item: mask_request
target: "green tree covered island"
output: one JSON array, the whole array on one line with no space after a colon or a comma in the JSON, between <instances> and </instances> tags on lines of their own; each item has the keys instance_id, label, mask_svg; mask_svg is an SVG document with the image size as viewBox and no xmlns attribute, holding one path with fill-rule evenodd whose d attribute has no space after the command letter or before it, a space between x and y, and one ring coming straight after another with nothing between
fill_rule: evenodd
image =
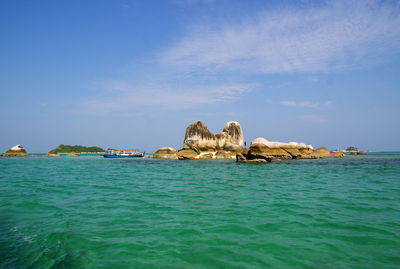
<instances>
[{"instance_id":1,"label":"green tree covered island","mask_svg":"<svg viewBox=\"0 0 400 269\"><path fill-rule=\"evenodd\" d=\"M95 146L87 147L79 145L68 145L60 144L58 147L50 151L52 153L64 153L75 152L79 153L84 152L104 152L105 150L99 147Z\"/></svg>"},{"instance_id":2,"label":"green tree covered island","mask_svg":"<svg viewBox=\"0 0 400 269\"><path fill-rule=\"evenodd\" d=\"M346 151L358 151L358 148L353 146L348 146L350 147L346 148Z\"/></svg>"}]
</instances>

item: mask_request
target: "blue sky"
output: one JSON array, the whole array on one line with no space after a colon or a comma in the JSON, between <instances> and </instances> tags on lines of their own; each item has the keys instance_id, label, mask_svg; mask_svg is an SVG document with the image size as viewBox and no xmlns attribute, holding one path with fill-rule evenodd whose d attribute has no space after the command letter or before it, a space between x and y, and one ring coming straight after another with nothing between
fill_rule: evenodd
<instances>
[{"instance_id":1,"label":"blue sky","mask_svg":"<svg viewBox=\"0 0 400 269\"><path fill-rule=\"evenodd\" d=\"M365 150L400 150L400 120L400 3L396 1L246 1L179 0L163 1L17 1L2 0L0 6L0 153L20 143L30 152L46 152L60 144L79 144L89 146L138 148L151 152L163 146L181 148L186 127L195 120L202 120L214 134L221 131L227 121L234 120L241 123L247 144L258 137L281 142L295 141L331 149L353 145Z\"/></svg>"}]
</instances>

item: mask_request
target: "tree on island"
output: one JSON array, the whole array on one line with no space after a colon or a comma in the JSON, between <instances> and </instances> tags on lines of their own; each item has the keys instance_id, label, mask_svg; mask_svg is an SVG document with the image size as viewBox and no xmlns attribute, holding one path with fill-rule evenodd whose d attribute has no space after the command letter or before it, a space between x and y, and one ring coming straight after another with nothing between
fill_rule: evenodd
<instances>
[{"instance_id":1,"label":"tree on island","mask_svg":"<svg viewBox=\"0 0 400 269\"><path fill-rule=\"evenodd\" d=\"M350 147L346 148L346 151L358 151L358 148L353 146L348 146Z\"/></svg>"},{"instance_id":2,"label":"tree on island","mask_svg":"<svg viewBox=\"0 0 400 269\"><path fill-rule=\"evenodd\" d=\"M58 147L50 151L52 153L64 153L75 152L79 153L86 152L104 152L105 150L99 147L95 146L87 147L79 145L68 145L60 144Z\"/></svg>"}]
</instances>

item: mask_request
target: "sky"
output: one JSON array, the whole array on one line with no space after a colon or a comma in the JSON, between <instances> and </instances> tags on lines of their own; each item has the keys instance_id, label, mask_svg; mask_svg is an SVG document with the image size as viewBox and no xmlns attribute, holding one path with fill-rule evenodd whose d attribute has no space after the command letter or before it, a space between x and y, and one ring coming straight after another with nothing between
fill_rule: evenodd
<instances>
[{"instance_id":1,"label":"sky","mask_svg":"<svg viewBox=\"0 0 400 269\"><path fill-rule=\"evenodd\" d=\"M331 149L355 146L362 150L377 151L400 151L400 1L263 1L185 0L135 1L123 0L43 1L1 0L0 6L0 152L4 152L16 144L21 144L30 152L46 152L61 144L124 148L137 148L151 152L165 146L182 148L186 127L197 119L203 121L213 133L221 132L227 121L237 121L241 124L247 145L257 137L283 142L295 141Z\"/></svg>"}]
</instances>

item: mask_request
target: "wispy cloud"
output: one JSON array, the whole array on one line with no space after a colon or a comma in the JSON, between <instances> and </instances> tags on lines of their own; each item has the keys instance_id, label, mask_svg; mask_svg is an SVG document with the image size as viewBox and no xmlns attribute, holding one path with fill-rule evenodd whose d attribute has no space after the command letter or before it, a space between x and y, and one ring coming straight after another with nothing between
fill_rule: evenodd
<instances>
[{"instance_id":1,"label":"wispy cloud","mask_svg":"<svg viewBox=\"0 0 400 269\"><path fill-rule=\"evenodd\" d=\"M144 109L153 109L170 111L196 108L205 105L220 104L232 102L245 93L252 90L255 86L254 84L232 84L178 88L178 89L171 86L158 87L141 87L125 84L127 83L105 82L99 90L111 93L109 97L107 95L82 102L80 105L79 113L102 115L102 114L121 113L128 111L140 111Z\"/></svg>"},{"instance_id":2,"label":"wispy cloud","mask_svg":"<svg viewBox=\"0 0 400 269\"><path fill-rule=\"evenodd\" d=\"M284 106L295 107L314 108L318 108L318 107L330 105L333 102L329 101L321 102L301 101L300 102L294 101L283 101L279 103Z\"/></svg>"},{"instance_id":3,"label":"wispy cloud","mask_svg":"<svg viewBox=\"0 0 400 269\"><path fill-rule=\"evenodd\" d=\"M201 25L191 28L188 34L163 55L163 61L169 65L174 65L183 69L204 69L218 71L240 70L252 73L311 72L324 72L360 68L381 61L383 56L400 51L400 6L397 1L329 1L322 5L305 9L290 8L261 12L256 16L244 22L234 25Z\"/></svg>"}]
</instances>

